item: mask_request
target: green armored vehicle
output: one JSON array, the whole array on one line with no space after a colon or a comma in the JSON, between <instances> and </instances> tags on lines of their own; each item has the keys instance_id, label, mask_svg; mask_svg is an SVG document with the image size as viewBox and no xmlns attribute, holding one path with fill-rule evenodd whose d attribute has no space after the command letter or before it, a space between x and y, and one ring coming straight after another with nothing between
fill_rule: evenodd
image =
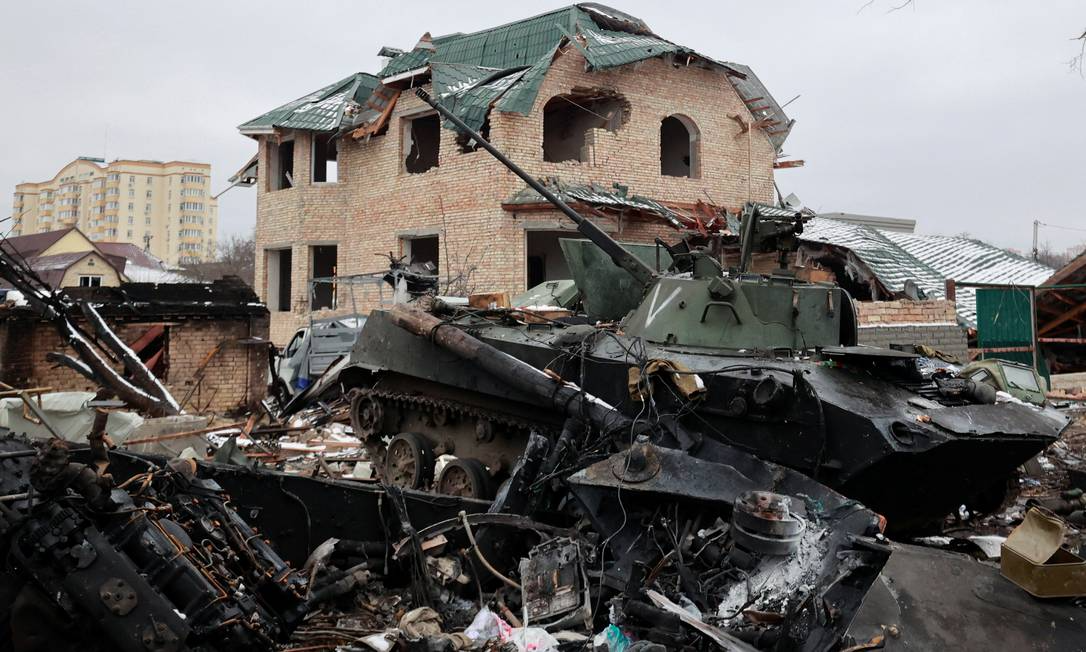
<instances>
[{"instance_id":1,"label":"green armored vehicle","mask_svg":"<svg viewBox=\"0 0 1086 652\"><path fill-rule=\"evenodd\" d=\"M924 377L914 354L857 345L857 322L851 297L838 285L800 281L785 273L763 275L748 272L754 251L793 250L803 219L792 210L751 204L742 213L739 260L728 269L708 250L688 241L673 247L658 242L659 254L620 245L550 192L437 102L418 94L574 221L587 240L562 242L587 314L564 319L537 319L516 310L444 309L443 320L507 354L572 383L638 422L652 423L668 444L707 460L722 461L721 447L736 447L803 472L882 513L899 531L934 521L965 503L979 509L1002 500L1008 474L1057 438L1068 421L1052 409L1014 401L998 402L974 380L945 372ZM487 499L510 471L532 430L541 431L559 446L588 458L602 453L561 428L559 414L480 370L477 366L395 326L385 311L374 311L365 324L339 382L352 389L352 424L378 457L385 482ZM601 274L591 259L603 259L612 273Z\"/></svg>"}]
</instances>

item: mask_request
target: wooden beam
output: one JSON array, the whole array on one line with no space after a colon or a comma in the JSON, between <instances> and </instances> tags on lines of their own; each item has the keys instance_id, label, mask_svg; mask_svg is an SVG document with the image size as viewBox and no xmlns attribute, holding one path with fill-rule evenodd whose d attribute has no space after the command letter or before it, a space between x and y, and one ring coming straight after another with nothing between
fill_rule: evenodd
<instances>
[{"instance_id":1,"label":"wooden beam","mask_svg":"<svg viewBox=\"0 0 1086 652\"><path fill-rule=\"evenodd\" d=\"M1086 312L1086 303L1083 303L1069 310L1047 322L1039 331L1039 335L1044 335L1054 330L1062 324Z\"/></svg>"},{"instance_id":2,"label":"wooden beam","mask_svg":"<svg viewBox=\"0 0 1086 652\"><path fill-rule=\"evenodd\" d=\"M32 387L34 388L20 389L15 389L0 391L0 398L18 397L23 394L34 395L56 391L51 387Z\"/></svg>"},{"instance_id":3,"label":"wooden beam","mask_svg":"<svg viewBox=\"0 0 1086 652\"><path fill-rule=\"evenodd\" d=\"M804 160L790 160L788 161L777 161L773 164L774 169L782 169L795 168L804 166L805 162Z\"/></svg>"},{"instance_id":4,"label":"wooden beam","mask_svg":"<svg viewBox=\"0 0 1086 652\"><path fill-rule=\"evenodd\" d=\"M156 338L164 334L166 328L161 324L154 324L139 338L128 347L138 354Z\"/></svg>"}]
</instances>

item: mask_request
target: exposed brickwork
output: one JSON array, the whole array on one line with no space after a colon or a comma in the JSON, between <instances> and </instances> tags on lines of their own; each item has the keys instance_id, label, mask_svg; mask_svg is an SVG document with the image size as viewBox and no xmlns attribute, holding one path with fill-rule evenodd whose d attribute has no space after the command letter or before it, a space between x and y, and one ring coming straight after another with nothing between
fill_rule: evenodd
<instances>
[{"instance_id":1,"label":"exposed brickwork","mask_svg":"<svg viewBox=\"0 0 1086 652\"><path fill-rule=\"evenodd\" d=\"M346 139L340 143L337 184L311 184L311 141L307 133L294 133L294 188L268 192L267 173L275 151L266 137L261 137L256 238L257 253L256 286L263 299L268 299L266 249L292 249L291 310L283 313L272 308L271 339L283 345L294 329L305 323L308 308L309 246L338 243L338 275L377 271L387 264L374 254L402 253L401 237L406 234L440 233L440 263L444 276L453 260L477 267L471 282L481 290L520 293L526 286L525 224L549 220L565 225L558 212L519 214L504 211L500 205L525 185L484 151L460 153L453 131L442 129L439 166L419 175L403 172L402 119L429 108L408 91L400 97L385 134L362 143ZM655 59L605 72L586 72L584 58L573 48L567 48L552 65L529 116L491 111L490 136L495 145L536 177L558 177L565 183L625 184L631 193L668 201L707 201L735 208L749 200L772 201L774 149L764 134L757 130L747 133L728 115L751 116L722 72L678 65ZM544 163L542 152L543 108L549 99L578 87L607 87L623 95L632 106L628 121L617 133L598 129L590 133L591 155L587 162ZM700 132L700 178L660 176L659 141L661 119L676 113L688 116ZM674 232L662 224L624 221L617 236L628 241L651 242L656 235L674 237ZM354 292L365 310L376 305L377 292ZM340 308L349 308L346 289L340 289Z\"/></svg>"},{"instance_id":2,"label":"exposed brickwork","mask_svg":"<svg viewBox=\"0 0 1086 652\"><path fill-rule=\"evenodd\" d=\"M892 345L927 345L956 357L963 362L968 361L965 331L957 324L954 302L945 300L917 301L900 300L876 302L857 302L859 324L859 340L861 344L884 347Z\"/></svg>"},{"instance_id":3,"label":"exposed brickwork","mask_svg":"<svg viewBox=\"0 0 1086 652\"><path fill-rule=\"evenodd\" d=\"M921 301L898 300L894 301L858 302L858 318L861 325L904 324L922 323L926 324L943 323L956 324L957 319L954 302L947 300L933 300Z\"/></svg>"},{"instance_id":4,"label":"exposed brickwork","mask_svg":"<svg viewBox=\"0 0 1086 652\"><path fill-rule=\"evenodd\" d=\"M238 343L244 339L254 337L268 339L268 320L266 316L243 318L201 319L170 319L168 349L169 367L166 384L177 400L181 400L196 383L196 373L200 364L217 343L223 342L223 346L206 367L200 385L187 409L188 412L203 411L221 413L252 408L266 393L268 372L266 352L262 347ZM48 323L20 315L0 319L0 380L16 387L48 386L60 391L96 391L99 387L67 368L56 368L44 358L48 352L67 350L55 328ZM127 321L110 325L124 342L135 342L147 329L150 324Z\"/></svg>"}]
</instances>

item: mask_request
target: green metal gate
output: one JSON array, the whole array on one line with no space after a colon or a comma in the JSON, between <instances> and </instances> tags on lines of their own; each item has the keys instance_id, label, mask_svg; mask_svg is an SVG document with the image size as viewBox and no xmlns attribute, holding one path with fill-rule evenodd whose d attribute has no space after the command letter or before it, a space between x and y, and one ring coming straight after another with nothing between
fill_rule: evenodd
<instances>
[{"instance_id":1,"label":"green metal gate","mask_svg":"<svg viewBox=\"0 0 1086 652\"><path fill-rule=\"evenodd\" d=\"M1032 287L1008 287L1004 288L976 288L977 343L982 359L998 358L1034 366L1034 328ZM1042 355L1036 355L1037 372L1048 382L1049 372Z\"/></svg>"}]
</instances>

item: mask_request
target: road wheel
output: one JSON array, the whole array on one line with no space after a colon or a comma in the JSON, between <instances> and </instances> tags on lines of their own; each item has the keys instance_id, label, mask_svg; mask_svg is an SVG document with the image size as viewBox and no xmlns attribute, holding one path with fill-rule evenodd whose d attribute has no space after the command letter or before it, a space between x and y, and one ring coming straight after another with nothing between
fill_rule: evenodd
<instances>
[{"instance_id":1,"label":"road wheel","mask_svg":"<svg viewBox=\"0 0 1086 652\"><path fill-rule=\"evenodd\" d=\"M434 466L434 454L431 445L420 433L399 433L389 443L386 450L384 465L384 482L390 484L412 489L424 489L432 478Z\"/></svg>"},{"instance_id":2,"label":"road wheel","mask_svg":"<svg viewBox=\"0 0 1086 652\"><path fill-rule=\"evenodd\" d=\"M351 425L355 435L365 442L369 441L380 434L384 416L384 409L380 399L363 392L355 392L351 400L350 415Z\"/></svg>"},{"instance_id":3,"label":"road wheel","mask_svg":"<svg viewBox=\"0 0 1086 652\"><path fill-rule=\"evenodd\" d=\"M457 458L448 462L442 470L436 484L436 492L443 494L485 500L490 500L493 496L493 486L490 475L482 462L473 458Z\"/></svg>"}]
</instances>

